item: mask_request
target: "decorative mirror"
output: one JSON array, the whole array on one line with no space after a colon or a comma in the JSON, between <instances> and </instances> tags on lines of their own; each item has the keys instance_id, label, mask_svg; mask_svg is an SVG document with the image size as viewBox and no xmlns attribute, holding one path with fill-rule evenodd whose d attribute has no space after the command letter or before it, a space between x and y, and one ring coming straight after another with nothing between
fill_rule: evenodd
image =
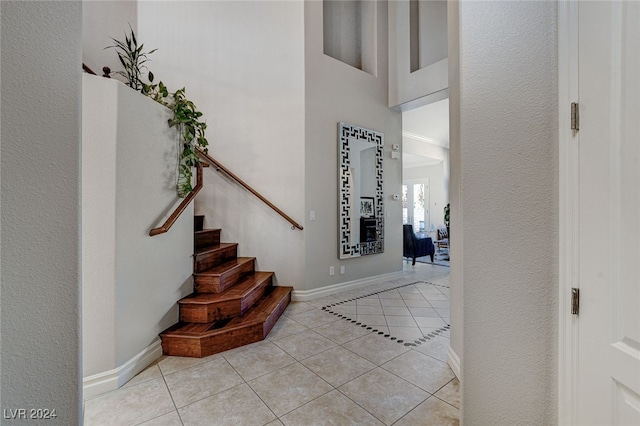
<instances>
[{"instance_id":1,"label":"decorative mirror","mask_svg":"<svg viewBox=\"0 0 640 426\"><path fill-rule=\"evenodd\" d=\"M384 137L382 133L343 123L339 123L339 133L338 137L339 149L338 183L339 205L339 258L343 259L384 252L384 207L383 184L383 155Z\"/></svg>"}]
</instances>

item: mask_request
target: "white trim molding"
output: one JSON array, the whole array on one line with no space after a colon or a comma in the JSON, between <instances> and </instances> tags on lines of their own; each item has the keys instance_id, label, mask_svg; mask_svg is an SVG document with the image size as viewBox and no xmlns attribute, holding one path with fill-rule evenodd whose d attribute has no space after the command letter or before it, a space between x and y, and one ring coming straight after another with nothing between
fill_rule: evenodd
<instances>
[{"instance_id":1,"label":"white trim molding","mask_svg":"<svg viewBox=\"0 0 640 426\"><path fill-rule=\"evenodd\" d=\"M309 290L294 290L292 293L292 301L299 302L307 302L319 298L332 295L341 292L367 286L381 280L389 279L402 276L403 272L399 271L386 274L374 276L336 284Z\"/></svg>"},{"instance_id":2,"label":"white trim molding","mask_svg":"<svg viewBox=\"0 0 640 426\"><path fill-rule=\"evenodd\" d=\"M569 309L571 288L579 286L579 167L578 137L570 127L570 103L578 102L579 92L578 69L578 14L579 2L563 1L558 3L558 85L559 119L559 286L558 302L559 306L558 323L558 423L564 425L574 424L577 411L577 366L578 334L574 318Z\"/></svg>"},{"instance_id":3,"label":"white trim molding","mask_svg":"<svg viewBox=\"0 0 640 426\"><path fill-rule=\"evenodd\" d=\"M448 351L447 362L450 367L458 380L460 381L461 377L460 373L461 371L461 362L459 357L451 347L449 347Z\"/></svg>"},{"instance_id":4,"label":"white trim molding","mask_svg":"<svg viewBox=\"0 0 640 426\"><path fill-rule=\"evenodd\" d=\"M143 370L153 362L162 356L161 340L156 340L149 346L129 360L120 366L112 370L88 376L83 378L83 400L89 399L109 391L116 390L130 380L137 374Z\"/></svg>"}]
</instances>

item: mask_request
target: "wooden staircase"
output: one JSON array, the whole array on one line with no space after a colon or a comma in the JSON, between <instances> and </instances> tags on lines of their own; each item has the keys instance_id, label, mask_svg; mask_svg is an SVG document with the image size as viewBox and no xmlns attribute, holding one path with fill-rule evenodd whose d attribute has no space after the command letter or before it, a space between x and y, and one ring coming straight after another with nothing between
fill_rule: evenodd
<instances>
[{"instance_id":1,"label":"wooden staircase","mask_svg":"<svg viewBox=\"0 0 640 426\"><path fill-rule=\"evenodd\" d=\"M237 243L220 243L220 229L203 229L204 216L195 216L194 293L178 301L181 321L160 334L164 354L174 356L203 357L262 340L266 337L291 300L291 287L273 286L273 272L263 272L255 271L255 257L237 257Z\"/></svg>"}]
</instances>

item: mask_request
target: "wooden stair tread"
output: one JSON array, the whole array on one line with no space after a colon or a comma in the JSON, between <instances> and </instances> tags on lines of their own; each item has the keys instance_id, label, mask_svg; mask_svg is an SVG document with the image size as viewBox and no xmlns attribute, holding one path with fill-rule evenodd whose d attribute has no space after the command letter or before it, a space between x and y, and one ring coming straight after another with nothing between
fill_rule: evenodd
<instances>
[{"instance_id":1,"label":"wooden stair tread","mask_svg":"<svg viewBox=\"0 0 640 426\"><path fill-rule=\"evenodd\" d=\"M274 287L273 291L264 297L249 311L244 315L230 319L217 321L210 323L188 323L180 322L169 328L159 335L163 338L202 339L206 339L245 327L249 327L266 321L288 295L292 291L292 287Z\"/></svg>"},{"instance_id":2,"label":"wooden stair tread","mask_svg":"<svg viewBox=\"0 0 640 426\"><path fill-rule=\"evenodd\" d=\"M194 234L203 234L213 232L221 232L221 229L219 228L205 228L207 229L197 230L199 231L194 231Z\"/></svg>"},{"instance_id":3,"label":"wooden stair tread","mask_svg":"<svg viewBox=\"0 0 640 426\"><path fill-rule=\"evenodd\" d=\"M238 246L238 243L219 243L221 244L210 245L198 248L194 251L194 256L197 256L205 254L223 250L230 247Z\"/></svg>"},{"instance_id":4,"label":"wooden stair tread","mask_svg":"<svg viewBox=\"0 0 640 426\"><path fill-rule=\"evenodd\" d=\"M243 281L220 293L207 293L193 294L178 301L179 304L208 304L241 298L246 294L250 292L256 287L260 286L263 282L273 276L273 272L258 271L253 274L246 277Z\"/></svg>"},{"instance_id":5,"label":"wooden stair tread","mask_svg":"<svg viewBox=\"0 0 640 426\"><path fill-rule=\"evenodd\" d=\"M250 262L254 262L256 258L254 257L237 257L237 258L223 263L206 270L192 274L196 277L201 276L208 276L212 277L215 276L219 276L232 269Z\"/></svg>"}]
</instances>

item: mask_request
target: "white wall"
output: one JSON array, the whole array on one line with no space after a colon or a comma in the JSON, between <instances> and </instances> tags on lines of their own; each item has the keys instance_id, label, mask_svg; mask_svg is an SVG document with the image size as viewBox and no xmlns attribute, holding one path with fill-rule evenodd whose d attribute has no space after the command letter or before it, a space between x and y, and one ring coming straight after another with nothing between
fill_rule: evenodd
<instances>
[{"instance_id":1,"label":"white wall","mask_svg":"<svg viewBox=\"0 0 640 426\"><path fill-rule=\"evenodd\" d=\"M91 376L119 368L157 341L160 332L178 321L177 300L192 292L193 206L188 208L167 233L152 238L148 234L150 229L160 225L179 202L175 190L177 147L175 130L168 127L169 110L117 81L84 74L83 82L83 210L82 214L83 270L83 327L84 377ZM119 386L130 377L117 377Z\"/></svg>"},{"instance_id":2,"label":"white wall","mask_svg":"<svg viewBox=\"0 0 640 426\"><path fill-rule=\"evenodd\" d=\"M71 425L80 423L80 295L80 127L81 61L81 2L6 2L0 2L1 73L1 198L0 226L2 230L0 264L1 322L0 405L3 409L38 408L56 409L57 418L45 422L52 425ZM2 424L25 424L30 421L2 419Z\"/></svg>"},{"instance_id":3,"label":"white wall","mask_svg":"<svg viewBox=\"0 0 640 426\"><path fill-rule=\"evenodd\" d=\"M558 237L558 180L556 3L550 2L463 2L459 4L458 29L459 71L455 79L460 91L451 95L452 126L459 126L459 134L451 133L452 159L452 184L459 182L464 190L452 195L452 209L461 209L452 222L452 290L461 284L464 289L462 324L464 343L462 350L462 420L467 424L557 424L557 333ZM452 304L452 330L456 327L453 317L459 317ZM453 275L455 269L462 269L462 275ZM452 344L458 339L452 334Z\"/></svg>"},{"instance_id":4,"label":"white wall","mask_svg":"<svg viewBox=\"0 0 640 426\"><path fill-rule=\"evenodd\" d=\"M139 36L149 46L158 47L150 66L155 75L173 90L186 86L187 94L203 112L208 125L207 134L212 155L304 227L304 61L303 3L280 1L212 2L145 2L139 3ZM221 228L223 241L239 242L239 255L256 256L258 269L275 271L277 282L282 285L300 286L304 279L304 231L291 231L291 225L247 191L220 175L213 168L205 170L205 185L196 202L196 213L206 215L205 226Z\"/></svg>"},{"instance_id":5,"label":"white wall","mask_svg":"<svg viewBox=\"0 0 640 426\"><path fill-rule=\"evenodd\" d=\"M389 19L388 23L389 39L389 91L388 106L393 107L410 102L416 101L418 105L424 105L447 97L448 79L448 62L445 58L411 73L410 46L410 24L409 1L389 1ZM447 30L440 27L441 32ZM440 35L446 38L446 33Z\"/></svg>"},{"instance_id":6,"label":"white wall","mask_svg":"<svg viewBox=\"0 0 640 426\"><path fill-rule=\"evenodd\" d=\"M401 161L390 159L391 145L395 143L401 144L401 115L388 109L387 2L377 2L377 72L375 76L347 65L323 53L323 3L319 1L305 2L305 38L306 152L306 216L312 210L316 212L316 221L308 221L305 231L306 270L304 291L381 274L402 270L402 215L400 202L391 200L392 194L401 194ZM337 194L338 160L338 148L337 135L339 121L385 133L384 157L385 245L384 253L343 260L338 260L338 198ZM329 266L335 266L336 275L329 276ZM338 274L340 264L345 266L346 274Z\"/></svg>"},{"instance_id":7,"label":"white wall","mask_svg":"<svg viewBox=\"0 0 640 426\"><path fill-rule=\"evenodd\" d=\"M129 24L137 35L137 0L83 0L82 57L83 62L99 75L103 74L102 67L108 66L114 71L122 68L114 49L103 49L113 44L112 38L124 41L124 35L130 31ZM114 79L122 77L113 75ZM145 47L145 51L152 50Z\"/></svg>"}]
</instances>

